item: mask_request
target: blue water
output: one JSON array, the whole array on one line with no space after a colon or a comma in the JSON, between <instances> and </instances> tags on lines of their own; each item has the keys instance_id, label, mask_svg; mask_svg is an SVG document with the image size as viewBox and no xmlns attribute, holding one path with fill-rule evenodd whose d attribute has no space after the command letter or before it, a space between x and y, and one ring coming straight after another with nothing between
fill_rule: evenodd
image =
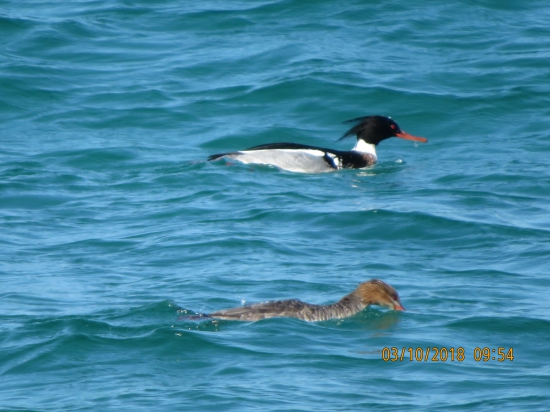
<instances>
[{"instance_id":1,"label":"blue water","mask_svg":"<svg viewBox=\"0 0 550 412\"><path fill-rule=\"evenodd\" d=\"M87 0L76 2L2 1L0 11L0 409L4 411L114 410L395 411L547 411L550 400L550 260L550 134L550 9L544 1L385 1L264 1L140 2ZM353 141L336 141L346 130L345 120L369 114L389 115L407 132L430 139L425 145L392 138L378 145L379 164L372 168L317 175L287 173L269 167L205 162L208 155L282 140L349 150ZM317 304L332 303L370 278L380 278L396 288L407 311L399 313L373 307L349 319L310 323L294 319L272 319L251 323L182 319L181 314L203 312L271 299L297 298ZM464 349L464 360L410 360L409 351ZM384 361L385 348L397 348L403 359ZM494 350L486 361L475 348ZM514 356L498 362L498 348Z\"/></svg>"}]
</instances>

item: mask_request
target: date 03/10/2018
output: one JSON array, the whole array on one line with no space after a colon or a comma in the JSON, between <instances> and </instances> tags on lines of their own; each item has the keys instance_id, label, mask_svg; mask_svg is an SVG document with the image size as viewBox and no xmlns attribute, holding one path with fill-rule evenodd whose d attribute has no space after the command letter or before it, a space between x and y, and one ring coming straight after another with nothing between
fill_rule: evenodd
<instances>
[{"instance_id":1,"label":"date 03/10/2018","mask_svg":"<svg viewBox=\"0 0 550 412\"><path fill-rule=\"evenodd\" d=\"M441 348L433 347L422 348L422 347L413 348L401 347L403 348L391 347L384 347L382 350L382 359L387 362L389 361L394 362L412 361L423 362L439 362L456 361L461 362L466 360L467 356L464 347ZM499 361L497 362L514 361L513 348L508 349L503 347L494 348L484 347L476 347L473 352L473 360L477 362Z\"/></svg>"}]
</instances>

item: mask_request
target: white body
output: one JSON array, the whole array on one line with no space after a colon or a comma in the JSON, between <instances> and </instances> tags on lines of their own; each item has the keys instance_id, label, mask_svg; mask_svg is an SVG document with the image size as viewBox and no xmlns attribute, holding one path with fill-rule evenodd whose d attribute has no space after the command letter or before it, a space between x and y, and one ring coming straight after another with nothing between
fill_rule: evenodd
<instances>
[{"instance_id":1,"label":"white body","mask_svg":"<svg viewBox=\"0 0 550 412\"><path fill-rule=\"evenodd\" d=\"M259 150L247 150L225 155L225 158L237 160L245 164L260 164L271 165L287 171L306 173L314 173L331 172L342 168L341 161L338 155L328 150L324 151L315 149L263 149ZM375 146L358 139L356 146L351 150L371 155L377 160ZM329 156L336 167L336 170L325 160L325 156Z\"/></svg>"}]
</instances>

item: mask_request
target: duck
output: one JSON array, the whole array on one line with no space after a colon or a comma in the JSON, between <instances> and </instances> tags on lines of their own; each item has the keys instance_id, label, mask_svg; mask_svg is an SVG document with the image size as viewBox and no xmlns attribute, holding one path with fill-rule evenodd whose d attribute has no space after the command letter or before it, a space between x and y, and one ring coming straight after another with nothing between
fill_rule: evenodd
<instances>
[{"instance_id":1,"label":"duck","mask_svg":"<svg viewBox=\"0 0 550 412\"><path fill-rule=\"evenodd\" d=\"M354 315L371 305L377 305L397 311L404 311L405 309L401 303L398 293L393 287L379 279L372 279L362 283L353 291L335 303L327 305L320 305L303 302L297 299L279 300L270 301L221 310L206 314L191 315L191 319L206 318L211 318L223 320L242 321L256 321L269 318L295 318L310 322L324 321L332 319L343 319Z\"/></svg>"},{"instance_id":2,"label":"duck","mask_svg":"<svg viewBox=\"0 0 550 412\"><path fill-rule=\"evenodd\" d=\"M305 173L317 173L337 171L343 169L360 169L374 165L377 161L376 146L382 141L392 137L396 137L417 142L427 143L427 138L412 135L401 130L397 123L389 117L378 115L371 115L351 119L344 122L354 124L339 140L355 135L358 139L355 145L350 151L344 151L295 143L274 143L259 145L243 150L234 152L214 154L208 157L209 162L221 159L235 160L245 164L257 164L274 166L285 171Z\"/></svg>"}]
</instances>

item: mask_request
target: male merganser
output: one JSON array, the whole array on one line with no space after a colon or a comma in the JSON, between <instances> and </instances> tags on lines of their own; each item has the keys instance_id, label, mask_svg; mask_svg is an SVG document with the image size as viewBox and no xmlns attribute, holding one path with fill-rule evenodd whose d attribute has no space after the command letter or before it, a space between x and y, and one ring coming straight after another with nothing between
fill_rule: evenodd
<instances>
[{"instance_id":1,"label":"male merganser","mask_svg":"<svg viewBox=\"0 0 550 412\"><path fill-rule=\"evenodd\" d=\"M399 296L395 289L381 280L373 279L359 285L357 289L334 304L326 305L318 305L306 303L296 299L271 301L222 310L208 314L193 315L189 317L193 319L204 318L211 318L242 321L255 321L275 317L289 317L301 319L307 321L324 321L336 318L345 318L353 315L361 311L370 305L378 305L399 311L405 310L400 301Z\"/></svg>"},{"instance_id":2,"label":"male merganser","mask_svg":"<svg viewBox=\"0 0 550 412\"><path fill-rule=\"evenodd\" d=\"M339 140L353 135L357 135L357 143L351 151L342 151L294 143L275 143L255 146L245 150L236 152L216 154L209 156L207 160L214 160L222 158L237 160L246 164L265 164L275 166L288 171L309 173L328 172L346 168L363 168L375 164L377 160L375 147L383 140L392 137L396 137L419 142L428 142L424 137L417 137L402 131L395 121L385 116L376 115L354 118L343 123L357 123L342 136Z\"/></svg>"}]
</instances>

